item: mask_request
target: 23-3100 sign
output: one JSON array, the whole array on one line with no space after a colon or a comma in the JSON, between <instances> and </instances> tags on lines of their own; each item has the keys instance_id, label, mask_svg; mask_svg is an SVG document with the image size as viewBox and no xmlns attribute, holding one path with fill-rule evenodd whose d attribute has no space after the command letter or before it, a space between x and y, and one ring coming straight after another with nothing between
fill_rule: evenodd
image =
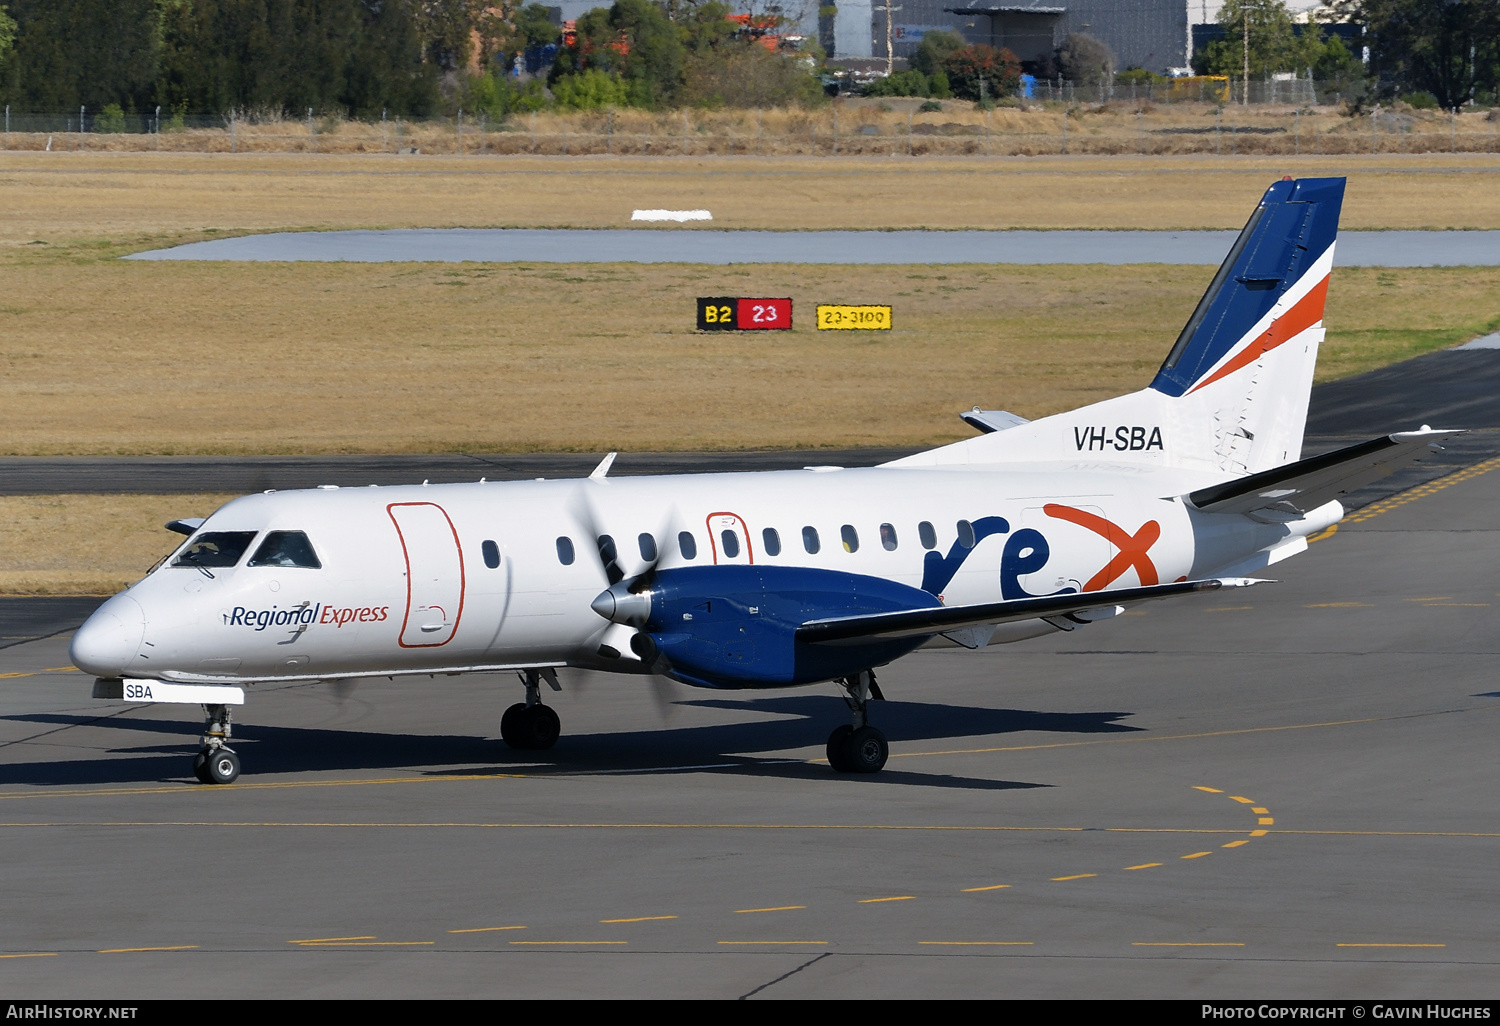
<instances>
[{"instance_id":1,"label":"23-3100 sign","mask_svg":"<svg viewBox=\"0 0 1500 1026\"><path fill-rule=\"evenodd\" d=\"M789 330L792 326L792 300L788 298L701 298L697 299L697 329L702 330Z\"/></svg>"}]
</instances>

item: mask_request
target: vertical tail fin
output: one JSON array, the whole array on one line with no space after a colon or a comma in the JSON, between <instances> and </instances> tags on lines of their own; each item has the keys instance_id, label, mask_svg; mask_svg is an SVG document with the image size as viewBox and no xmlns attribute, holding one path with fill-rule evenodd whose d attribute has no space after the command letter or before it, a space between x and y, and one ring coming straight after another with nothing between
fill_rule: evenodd
<instances>
[{"instance_id":1,"label":"vertical tail fin","mask_svg":"<svg viewBox=\"0 0 1500 1026\"><path fill-rule=\"evenodd\" d=\"M1215 434L1214 446L1222 469L1253 473L1299 458L1314 365L1323 335L1323 314L1345 184L1344 178L1284 180L1268 189L1169 353L1150 388L1173 397L1188 397L1211 408Z\"/></svg>"}]
</instances>

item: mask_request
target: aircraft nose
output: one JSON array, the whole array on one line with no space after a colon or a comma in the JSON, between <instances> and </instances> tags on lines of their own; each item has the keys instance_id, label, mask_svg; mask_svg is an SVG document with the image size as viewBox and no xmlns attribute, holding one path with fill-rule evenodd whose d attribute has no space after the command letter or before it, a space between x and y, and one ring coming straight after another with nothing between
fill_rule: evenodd
<instances>
[{"instance_id":1,"label":"aircraft nose","mask_svg":"<svg viewBox=\"0 0 1500 1026\"><path fill-rule=\"evenodd\" d=\"M144 611L138 602L125 595L117 595L106 601L74 634L69 650L72 663L85 672L100 677L117 677L123 675L139 650L143 639L145 622Z\"/></svg>"}]
</instances>

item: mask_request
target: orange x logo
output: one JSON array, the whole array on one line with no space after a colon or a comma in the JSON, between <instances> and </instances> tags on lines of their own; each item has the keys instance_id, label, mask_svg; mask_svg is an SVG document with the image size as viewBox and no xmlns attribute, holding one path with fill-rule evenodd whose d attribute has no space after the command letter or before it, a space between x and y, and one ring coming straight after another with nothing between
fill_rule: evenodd
<instances>
[{"instance_id":1,"label":"orange x logo","mask_svg":"<svg viewBox=\"0 0 1500 1026\"><path fill-rule=\"evenodd\" d=\"M1102 536L1119 550L1118 554L1084 585L1084 592L1100 590L1113 582L1133 566L1136 570L1141 585L1146 586L1158 584L1157 571L1147 552L1160 536L1161 530L1158 521L1147 521L1133 536L1107 519L1085 511L1057 504L1046 504L1043 508L1047 516L1068 521Z\"/></svg>"}]
</instances>

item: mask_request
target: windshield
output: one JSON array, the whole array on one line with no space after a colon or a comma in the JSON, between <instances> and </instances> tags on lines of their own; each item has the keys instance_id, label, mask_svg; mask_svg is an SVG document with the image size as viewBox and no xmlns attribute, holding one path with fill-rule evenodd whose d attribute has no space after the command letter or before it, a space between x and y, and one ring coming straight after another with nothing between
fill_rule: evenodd
<instances>
[{"instance_id":1,"label":"windshield","mask_svg":"<svg viewBox=\"0 0 1500 1026\"><path fill-rule=\"evenodd\" d=\"M208 532L197 535L179 553L172 563L173 567L206 568L222 568L235 566L256 535L255 531L235 531L231 532Z\"/></svg>"},{"instance_id":2,"label":"windshield","mask_svg":"<svg viewBox=\"0 0 1500 1026\"><path fill-rule=\"evenodd\" d=\"M321 568L321 564L304 532L298 531L275 531L268 533L247 565L252 567L263 566L284 567Z\"/></svg>"}]
</instances>

